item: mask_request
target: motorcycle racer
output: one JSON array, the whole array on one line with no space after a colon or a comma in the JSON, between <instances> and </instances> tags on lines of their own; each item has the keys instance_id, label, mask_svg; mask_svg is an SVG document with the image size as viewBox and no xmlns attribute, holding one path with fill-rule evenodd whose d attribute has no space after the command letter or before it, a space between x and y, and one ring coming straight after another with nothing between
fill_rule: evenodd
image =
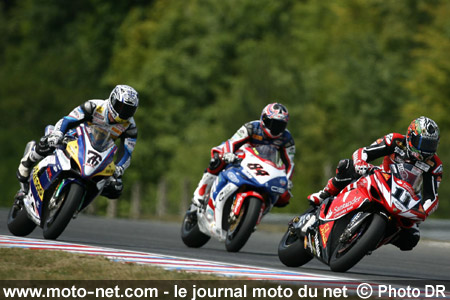
<instances>
[{"instance_id":1,"label":"motorcycle racer","mask_svg":"<svg viewBox=\"0 0 450 300\"><path fill-rule=\"evenodd\" d=\"M282 207L288 205L290 198L290 191L292 187L291 179L293 174L294 166L295 146L294 141L289 131L286 129L289 118L289 114L287 108L281 104L276 102L267 105L262 111L260 119L246 123L228 140L224 143L211 149L211 158L210 163L198 185L193 195L192 202L197 206L201 206L205 201L204 197L209 194L213 182L226 165L233 162L237 157L234 153L245 144L256 145L270 144L278 148L282 160L286 168L287 178L289 179L288 186L288 191L282 195L275 206Z\"/></svg>"},{"instance_id":2,"label":"motorcycle racer","mask_svg":"<svg viewBox=\"0 0 450 300\"><path fill-rule=\"evenodd\" d=\"M28 189L27 184L31 170L35 164L45 157L53 152L58 145L60 145L65 134L82 123L93 124L98 125L110 132L111 136L114 140L120 139L120 144L113 181L103 189L102 195L112 199L119 197L123 189L122 178L125 170L129 167L131 160L131 156L135 146L137 138L137 129L135 121L133 117L139 103L138 94L135 89L127 85L117 85L112 91L109 97L105 100L95 99L89 100L72 110L69 115L65 116L56 123L52 132L42 137L39 142L26 152L24 156L21 160L17 172L17 178L21 184L21 188L15 198L20 198L24 196Z\"/></svg>"},{"instance_id":3,"label":"motorcycle racer","mask_svg":"<svg viewBox=\"0 0 450 300\"><path fill-rule=\"evenodd\" d=\"M369 163L378 158L384 157L382 163L379 167L385 172L389 172L391 164L397 162L401 163L405 162L414 164L423 170L422 204L425 211L428 216L436 210L438 206L438 190L442 177L443 165L436 153L440 137L439 129L436 123L432 119L422 116L412 121L408 127L406 135L395 133L391 133L377 140L369 146L357 149L353 154L351 159L343 159L338 164L335 177L329 179L324 189L318 192L312 194L307 197L310 202L313 206L317 206L325 199L331 196L335 196L351 182L355 179L365 175L376 167ZM411 250L416 246L420 239L420 233L417 226L407 229L403 229L396 240L392 243L402 250Z\"/></svg>"}]
</instances>

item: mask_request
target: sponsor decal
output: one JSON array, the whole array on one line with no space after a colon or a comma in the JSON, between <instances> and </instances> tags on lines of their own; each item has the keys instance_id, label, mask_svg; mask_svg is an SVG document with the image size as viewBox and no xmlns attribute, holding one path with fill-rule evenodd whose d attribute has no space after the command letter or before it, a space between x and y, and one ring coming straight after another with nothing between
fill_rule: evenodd
<instances>
[{"instance_id":1,"label":"sponsor decal","mask_svg":"<svg viewBox=\"0 0 450 300\"><path fill-rule=\"evenodd\" d=\"M76 119L80 119L80 112L77 110L73 110L69 115L69 117L71 117Z\"/></svg>"},{"instance_id":2,"label":"sponsor decal","mask_svg":"<svg viewBox=\"0 0 450 300\"><path fill-rule=\"evenodd\" d=\"M401 148L396 146L394 149L394 152L398 154L401 157L405 157L406 155L405 151Z\"/></svg>"},{"instance_id":3,"label":"sponsor decal","mask_svg":"<svg viewBox=\"0 0 450 300\"><path fill-rule=\"evenodd\" d=\"M236 201L234 206L234 210L233 210L235 215L239 215L238 214L242 205L243 200L244 200L247 195L247 193L241 193L243 194L238 194L236 198Z\"/></svg>"},{"instance_id":4,"label":"sponsor decal","mask_svg":"<svg viewBox=\"0 0 450 300\"><path fill-rule=\"evenodd\" d=\"M331 231L331 227L330 222L327 223L319 226L320 234L321 234L323 247L326 248L327 243L329 235Z\"/></svg>"},{"instance_id":5,"label":"sponsor decal","mask_svg":"<svg viewBox=\"0 0 450 300\"><path fill-rule=\"evenodd\" d=\"M348 202L344 203L343 204L339 206L334 208L334 212L337 213L341 212L344 213L352 209L353 205L361 201L361 197L355 197L355 198Z\"/></svg>"},{"instance_id":6,"label":"sponsor decal","mask_svg":"<svg viewBox=\"0 0 450 300\"><path fill-rule=\"evenodd\" d=\"M236 186L233 184L227 184L220 192L217 198L215 198L219 201L221 201L225 200L228 195L236 189Z\"/></svg>"},{"instance_id":7,"label":"sponsor decal","mask_svg":"<svg viewBox=\"0 0 450 300\"><path fill-rule=\"evenodd\" d=\"M121 135L122 133L122 131L121 131L115 127L110 128L112 129L112 131L118 135Z\"/></svg>"},{"instance_id":8,"label":"sponsor decal","mask_svg":"<svg viewBox=\"0 0 450 300\"><path fill-rule=\"evenodd\" d=\"M96 112L97 113L94 113L93 117L94 123L99 124L103 123L104 119L105 119L104 116Z\"/></svg>"},{"instance_id":9,"label":"sponsor decal","mask_svg":"<svg viewBox=\"0 0 450 300\"><path fill-rule=\"evenodd\" d=\"M233 172L229 172L228 174L228 178L233 182L235 183L239 183L239 179L237 177Z\"/></svg>"},{"instance_id":10,"label":"sponsor decal","mask_svg":"<svg viewBox=\"0 0 450 300\"><path fill-rule=\"evenodd\" d=\"M271 186L271 191L275 192L276 193L283 194L286 190L286 189L279 187L275 186Z\"/></svg>"},{"instance_id":11,"label":"sponsor decal","mask_svg":"<svg viewBox=\"0 0 450 300\"><path fill-rule=\"evenodd\" d=\"M428 172L430 170L431 166L428 164L424 162L420 161L415 161L417 162L413 165L416 167L424 171L424 172Z\"/></svg>"},{"instance_id":12,"label":"sponsor decal","mask_svg":"<svg viewBox=\"0 0 450 300\"><path fill-rule=\"evenodd\" d=\"M35 167L37 168L34 168L33 176L33 180L36 190L41 201L42 201L43 196L44 194L44 190L40 182L38 174L39 168Z\"/></svg>"},{"instance_id":13,"label":"sponsor decal","mask_svg":"<svg viewBox=\"0 0 450 300\"><path fill-rule=\"evenodd\" d=\"M262 141L263 139L263 137L259 135L254 134L253 136L252 134L252 138L256 140Z\"/></svg>"},{"instance_id":14,"label":"sponsor decal","mask_svg":"<svg viewBox=\"0 0 450 300\"><path fill-rule=\"evenodd\" d=\"M243 138L246 134L246 130L242 129L240 129L236 132L235 136L239 138L239 139Z\"/></svg>"},{"instance_id":15,"label":"sponsor decal","mask_svg":"<svg viewBox=\"0 0 450 300\"><path fill-rule=\"evenodd\" d=\"M47 167L46 172L48 180L51 181L52 177L52 171L50 167Z\"/></svg>"},{"instance_id":16,"label":"sponsor decal","mask_svg":"<svg viewBox=\"0 0 450 300\"><path fill-rule=\"evenodd\" d=\"M273 140L273 144L277 146L281 146L283 143L283 141L279 140Z\"/></svg>"}]
</instances>

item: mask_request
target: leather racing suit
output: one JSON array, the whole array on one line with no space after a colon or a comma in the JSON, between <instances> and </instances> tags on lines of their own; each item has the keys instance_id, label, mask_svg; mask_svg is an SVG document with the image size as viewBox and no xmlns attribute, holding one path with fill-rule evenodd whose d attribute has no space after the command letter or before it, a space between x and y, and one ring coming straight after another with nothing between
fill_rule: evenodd
<instances>
[{"instance_id":1,"label":"leather racing suit","mask_svg":"<svg viewBox=\"0 0 450 300\"><path fill-rule=\"evenodd\" d=\"M93 99L86 102L72 110L69 114L58 121L54 127L53 132L60 131L63 135L75 128L82 123L99 125L104 129L109 131L113 140L120 139L120 143L118 152L116 156L116 171L114 176L116 180L110 182L102 191L102 195L111 198L119 198L123 188L121 178L125 170L129 167L131 160L131 156L135 146L137 138L137 128L133 117L118 123L112 118L108 108L108 100ZM21 162L26 168L31 168L33 164L50 154L54 151L54 147L50 146L48 140L52 133L43 137L24 157ZM27 178L23 176L18 172L18 178L22 185L21 189L15 197L20 197L27 190L26 186Z\"/></svg>"},{"instance_id":2,"label":"leather racing suit","mask_svg":"<svg viewBox=\"0 0 450 300\"><path fill-rule=\"evenodd\" d=\"M374 167L370 162L376 159L384 157L382 163L379 167L388 173L390 170L390 165L393 163L411 162L417 164L424 170L423 176L422 199L422 204L428 217L438 208L438 191L441 180L442 180L443 168L442 162L436 154L429 158L423 162L409 158L407 154L406 139L404 135L397 133L391 133L375 141L368 147L360 148L353 153L351 160L341 160L338 165L335 177L330 179L324 190L334 197L353 180L363 174L360 170L369 170ZM393 244L397 246L402 250L410 250L417 245L420 238L420 234L417 225L409 229L403 229Z\"/></svg>"}]
</instances>

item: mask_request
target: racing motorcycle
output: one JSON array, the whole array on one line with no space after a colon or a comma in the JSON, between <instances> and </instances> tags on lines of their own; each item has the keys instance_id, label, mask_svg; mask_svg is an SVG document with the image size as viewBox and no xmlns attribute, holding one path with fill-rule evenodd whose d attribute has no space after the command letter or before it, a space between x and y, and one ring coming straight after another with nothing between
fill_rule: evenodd
<instances>
[{"instance_id":1,"label":"racing motorcycle","mask_svg":"<svg viewBox=\"0 0 450 300\"><path fill-rule=\"evenodd\" d=\"M109 131L97 125L89 125L83 123L75 129L68 132L64 137L61 147L56 148L54 152L39 162L31 171L27 189L28 191L23 200L16 199L8 215L7 225L11 233L18 236L25 236L29 234L38 226L42 227L44 237L48 239L56 239L64 230L72 218L89 205L101 192L107 183L115 180L112 176L115 170L113 159L117 148L110 136ZM35 145L34 141L28 143L24 153L26 153ZM50 133L54 126L47 126L46 134Z\"/></svg>"},{"instance_id":2,"label":"racing motorcycle","mask_svg":"<svg viewBox=\"0 0 450 300\"><path fill-rule=\"evenodd\" d=\"M427 216L422 205L420 193L423 180L423 172L427 169L418 161L415 165L407 163L398 163L390 165L390 172L385 172L376 167L367 175L358 179L349 185L335 197L331 197L322 202L319 207L310 209L303 214L290 221L287 231L279 242L278 255L282 263L291 267L297 267L307 263L314 257L328 265L332 271L344 272L351 268L363 258L377 248L394 240L402 228L409 228L425 220Z\"/></svg>"},{"instance_id":3,"label":"racing motorcycle","mask_svg":"<svg viewBox=\"0 0 450 300\"><path fill-rule=\"evenodd\" d=\"M201 208L192 204L186 213L182 224L181 235L183 242L190 247L200 247L207 243L212 236L225 244L227 251L232 252L237 252L244 246L252 233L260 222L263 216L269 212L282 194L286 192L288 180L286 176L285 168L281 161L277 148L270 145L262 145L255 147L247 146L236 152L239 158L232 164L227 165L219 174L212 186L206 202Z\"/></svg>"}]
</instances>

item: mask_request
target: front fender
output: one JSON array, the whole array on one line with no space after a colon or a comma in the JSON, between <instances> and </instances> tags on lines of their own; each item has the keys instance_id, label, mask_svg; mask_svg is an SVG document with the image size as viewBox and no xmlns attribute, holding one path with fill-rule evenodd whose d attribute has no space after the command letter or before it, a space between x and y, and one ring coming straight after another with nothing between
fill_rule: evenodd
<instances>
[{"instance_id":1,"label":"front fender","mask_svg":"<svg viewBox=\"0 0 450 300\"><path fill-rule=\"evenodd\" d=\"M236 197L233 210L234 215L238 216L240 212L245 199L248 197L254 197L260 199L263 203L264 206L264 197L259 193L255 191L246 191L248 192L238 193L236 196Z\"/></svg>"}]
</instances>

